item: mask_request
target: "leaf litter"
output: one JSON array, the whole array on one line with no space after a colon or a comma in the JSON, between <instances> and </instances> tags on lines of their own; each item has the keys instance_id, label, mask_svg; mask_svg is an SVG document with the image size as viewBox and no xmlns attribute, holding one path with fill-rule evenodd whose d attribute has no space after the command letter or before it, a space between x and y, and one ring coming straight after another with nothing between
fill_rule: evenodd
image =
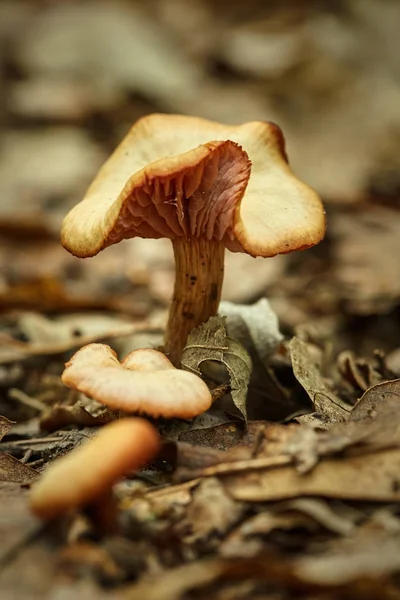
<instances>
[{"instance_id":1,"label":"leaf litter","mask_svg":"<svg viewBox=\"0 0 400 600\"><path fill-rule=\"evenodd\" d=\"M398 137L398 40L396 3L351 3L339 12L294 2L288 11L272 4L266 16L263 2L219 4L199 0L189 6L181 0L103 4L96 13L88 4L58 8L21 1L0 4L0 39L6 57L0 79L6 97L0 108L0 127L7 149L0 158L4 184L0 209L0 414L1 448L0 517L0 590L3 598L92 598L185 599L297 598L382 600L399 598L399 386ZM325 197L329 224L327 239L316 249L263 261L228 252L224 296L242 305L222 303L214 334L186 352L190 368L202 373L218 398L210 411L192 421L157 422L164 444L158 459L116 485L119 530L103 535L85 508L44 529L27 511L28 482L56 459L94 436L105 423L118 417L81 395L69 393L60 383L60 373L74 350L87 343L107 340L122 357L137 347L160 347L173 281L172 252L167 240L134 240L82 262L64 252L58 240L61 219L82 194L98 166L135 119L149 112L172 110L230 122L265 119L283 124L294 169ZM140 66L123 57L141 54Z\"/></svg>"}]
</instances>

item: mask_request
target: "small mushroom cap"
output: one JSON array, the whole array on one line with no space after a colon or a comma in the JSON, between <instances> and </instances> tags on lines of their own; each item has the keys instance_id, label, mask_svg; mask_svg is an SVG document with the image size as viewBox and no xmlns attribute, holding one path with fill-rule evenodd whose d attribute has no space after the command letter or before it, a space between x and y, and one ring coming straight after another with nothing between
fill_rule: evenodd
<instances>
[{"instance_id":1,"label":"small mushroom cap","mask_svg":"<svg viewBox=\"0 0 400 600\"><path fill-rule=\"evenodd\" d=\"M131 352L125 357L121 363L124 368L135 371L151 372L157 370L175 369L174 365L171 362L163 353L150 348L141 348Z\"/></svg>"},{"instance_id":2,"label":"small mushroom cap","mask_svg":"<svg viewBox=\"0 0 400 600\"><path fill-rule=\"evenodd\" d=\"M159 440L157 432L150 423L140 418L127 418L120 421L116 421L103 427L94 439L75 449L49 466L32 488L30 496L30 505L33 512L42 519L51 519L63 513L89 504L96 500L111 489L112 485L131 470L136 470L155 456L159 449Z\"/></svg>"},{"instance_id":3,"label":"small mushroom cap","mask_svg":"<svg viewBox=\"0 0 400 600\"><path fill-rule=\"evenodd\" d=\"M82 392L115 410L144 413L156 417L174 418L193 418L210 408L212 401L211 394L206 384L198 376L188 372L176 369L163 353L150 349L133 351L120 363L115 353L109 346L102 344L90 344L77 351L68 363L62 377L62 381L66 386Z\"/></svg>"},{"instance_id":4,"label":"small mushroom cap","mask_svg":"<svg viewBox=\"0 0 400 600\"><path fill-rule=\"evenodd\" d=\"M195 117L172 115L153 114L139 120L103 166L81 202L64 219L61 236L64 247L73 254L83 258L95 255L102 249L123 239L137 236L153 238L198 237L223 241L229 249L266 257L312 246L323 238L325 231L324 211L318 195L309 187L296 178L288 166L282 132L276 124L265 122L252 122L237 126L229 126Z\"/></svg>"}]
</instances>

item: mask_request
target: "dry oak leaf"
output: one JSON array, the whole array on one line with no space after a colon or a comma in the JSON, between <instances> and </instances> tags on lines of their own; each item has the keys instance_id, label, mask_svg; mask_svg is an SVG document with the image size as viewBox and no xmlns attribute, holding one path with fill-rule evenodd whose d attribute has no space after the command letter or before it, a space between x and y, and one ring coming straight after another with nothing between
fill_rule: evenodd
<instances>
[{"instance_id":1,"label":"dry oak leaf","mask_svg":"<svg viewBox=\"0 0 400 600\"><path fill-rule=\"evenodd\" d=\"M0 481L19 483L24 484L33 481L38 475L38 473L25 464L15 458L9 454L0 451ZM13 422L9 420L4 416L0 416L0 443L2 439L8 432L11 428Z\"/></svg>"},{"instance_id":2,"label":"dry oak leaf","mask_svg":"<svg viewBox=\"0 0 400 600\"><path fill-rule=\"evenodd\" d=\"M232 400L246 421L247 417L246 401L248 385L250 380L252 365L251 359L246 349L237 342L228 338L226 334L226 317L217 316L210 318L207 322L195 329L189 334L188 341L182 355L182 368L201 376L202 374L200 366L207 361L214 361L224 365L229 375Z\"/></svg>"}]
</instances>

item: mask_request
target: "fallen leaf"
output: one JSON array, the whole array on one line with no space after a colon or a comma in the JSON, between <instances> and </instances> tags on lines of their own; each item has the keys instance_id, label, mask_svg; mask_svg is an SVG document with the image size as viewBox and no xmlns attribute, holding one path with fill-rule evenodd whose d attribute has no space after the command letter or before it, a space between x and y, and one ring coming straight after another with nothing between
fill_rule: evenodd
<instances>
[{"instance_id":1,"label":"fallen leaf","mask_svg":"<svg viewBox=\"0 0 400 600\"><path fill-rule=\"evenodd\" d=\"M235 524L242 515L246 509L245 505L232 499L220 481L216 478L209 478L201 481L193 493L192 500L187 508L185 520L179 524L179 529L183 531L187 528L189 533L184 534L185 542L189 544L195 543L214 534L223 535Z\"/></svg>"},{"instance_id":2,"label":"fallen leaf","mask_svg":"<svg viewBox=\"0 0 400 600\"><path fill-rule=\"evenodd\" d=\"M279 329L278 319L276 314L272 309L269 303L265 298L261 298L259 301L251 305L241 305L225 301L220 303L218 311L222 316L226 316L226 330L229 337L242 345L249 353L254 362L254 353L264 366L266 365L271 356L284 338Z\"/></svg>"},{"instance_id":3,"label":"fallen leaf","mask_svg":"<svg viewBox=\"0 0 400 600\"><path fill-rule=\"evenodd\" d=\"M10 362L19 361L35 356L45 356L63 353L87 344L131 335L135 333L149 331L149 325L145 322L131 322L121 319L103 316L89 315L75 317L71 316L64 321L62 317L53 321L39 315L31 315L28 320L29 328L27 329L36 341L28 342L23 342L14 338L8 334L0 333L0 363L5 364Z\"/></svg>"},{"instance_id":4,"label":"fallen leaf","mask_svg":"<svg viewBox=\"0 0 400 600\"><path fill-rule=\"evenodd\" d=\"M90 79L97 83L101 96L106 83L117 89L131 89L175 107L181 105L181 111L188 107L187 95L192 98L191 90L198 86L200 73L197 63L193 61L172 42L167 32L159 26L157 20L152 19L143 11L134 6L102 4L94 12L90 6L75 6L49 7L41 17L32 19L30 26L17 50L20 64L32 71L50 75L56 73L58 78L75 73L78 78ZM127 56L142 56L138 64L125 60Z\"/></svg>"},{"instance_id":5,"label":"fallen leaf","mask_svg":"<svg viewBox=\"0 0 400 600\"><path fill-rule=\"evenodd\" d=\"M0 481L19 483L27 483L33 480L37 477L38 473L12 456L0 451ZM3 416L0 416L0 443L3 438L10 430L13 424L14 423Z\"/></svg>"},{"instance_id":6,"label":"fallen leaf","mask_svg":"<svg viewBox=\"0 0 400 600\"><path fill-rule=\"evenodd\" d=\"M280 514L293 511L307 516L327 530L342 536L347 536L353 533L356 529L354 519L349 518L349 514L340 514L340 510L332 508L328 502L319 498L298 498L278 505L275 510Z\"/></svg>"},{"instance_id":7,"label":"fallen leaf","mask_svg":"<svg viewBox=\"0 0 400 600\"><path fill-rule=\"evenodd\" d=\"M0 481L13 482L23 484L29 483L38 477L38 473L27 465L18 460L12 456L3 452L0 452Z\"/></svg>"},{"instance_id":8,"label":"fallen leaf","mask_svg":"<svg viewBox=\"0 0 400 600\"><path fill-rule=\"evenodd\" d=\"M205 429L201 429L193 428L188 431L182 433L179 437L180 442L222 450L242 446L248 446L252 447L257 441L260 435L263 433L264 429L270 425L267 421L249 421L245 430L241 422L230 421L216 426Z\"/></svg>"},{"instance_id":9,"label":"fallen leaf","mask_svg":"<svg viewBox=\"0 0 400 600\"><path fill-rule=\"evenodd\" d=\"M373 360L363 359L356 357L355 353L347 350L340 353L337 359L337 363L339 371L344 378L357 390L364 392L371 386L381 382L382 377L375 367Z\"/></svg>"},{"instance_id":10,"label":"fallen leaf","mask_svg":"<svg viewBox=\"0 0 400 600\"><path fill-rule=\"evenodd\" d=\"M204 586L217 580L223 571L223 566L219 561L210 559L204 561L200 561L164 571L156 577L135 584L126 590L126 600L161 600L181 600L188 591Z\"/></svg>"},{"instance_id":11,"label":"fallen leaf","mask_svg":"<svg viewBox=\"0 0 400 600\"><path fill-rule=\"evenodd\" d=\"M330 229L335 238L334 250L335 274L341 297L346 303L349 311L358 314L365 315L388 312L397 305L400 294L400 265L398 259L400 251L400 239L398 229L398 211L394 209L370 204L363 206L363 210L350 211L334 214L330 220Z\"/></svg>"},{"instance_id":12,"label":"fallen leaf","mask_svg":"<svg viewBox=\"0 0 400 600\"><path fill-rule=\"evenodd\" d=\"M332 424L347 420L350 409L343 402L325 383L312 355L309 350L307 344L298 338L294 337L289 343L290 352L294 374L306 391L313 402L316 412L320 412L328 416L329 420Z\"/></svg>"},{"instance_id":13,"label":"fallen leaf","mask_svg":"<svg viewBox=\"0 0 400 600\"><path fill-rule=\"evenodd\" d=\"M396 380L387 381L379 383L371 387L365 392L352 409L350 416L350 420L355 421L361 421L367 419L376 417L379 412L387 406L388 402L392 402L394 409L397 400L399 408L398 412L399 412L398 422L400 423L400 379L394 379Z\"/></svg>"},{"instance_id":14,"label":"fallen leaf","mask_svg":"<svg viewBox=\"0 0 400 600\"><path fill-rule=\"evenodd\" d=\"M40 426L44 431L52 432L67 426L72 425L87 427L94 427L104 425L115 419L116 415L108 409L103 407L102 412L96 416L91 415L82 405L79 401L72 406L57 404L53 405L48 411L43 414L40 419Z\"/></svg>"},{"instance_id":15,"label":"fallen leaf","mask_svg":"<svg viewBox=\"0 0 400 600\"><path fill-rule=\"evenodd\" d=\"M267 536L272 532L277 530L289 531L301 527L308 529L315 530L315 525L312 520L294 511L290 514L279 514L271 510L265 509L260 513L247 519L234 530L223 540L219 548L219 554L226 558L240 558L255 556L261 552Z\"/></svg>"},{"instance_id":16,"label":"fallen leaf","mask_svg":"<svg viewBox=\"0 0 400 600\"><path fill-rule=\"evenodd\" d=\"M226 334L226 317L217 316L209 319L206 323L195 329L189 335L187 344L182 355L182 368L192 372L201 377L202 373L199 365L208 361L215 361L223 365L227 370L229 375L232 400L246 421L247 419L246 399L248 385L250 380L252 365L250 357L246 350L237 342L228 338Z\"/></svg>"},{"instance_id":17,"label":"fallen leaf","mask_svg":"<svg viewBox=\"0 0 400 600\"><path fill-rule=\"evenodd\" d=\"M361 529L357 534L347 539L341 539L333 541L324 552L300 558L294 561L294 573L301 579L309 584L330 587L334 588L358 580L372 580L396 572L400 569L400 537L396 535L391 535L384 531L365 531Z\"/></svg>"},{"instance_id":18,"label":"fallen leaf","mask_svg":"<svg viewBox=\"0 0 400 600\"><path fill-rule=\"evenodd\" d=\"M14 423L15 422L11 421L5 417L0 415L0 443L3 438L9 431Z\"/></svg>"},{"instance_id":19,"label":"fallen leaf","mask_svg":"<svg viewBox=\"0 0 400 600\"><path fill-rule=\"evenodd\" d=\"M341 458L341 460L329 459L323 461L316 465L312 471L305 474L300 474L295 467L290 466L266 470L259 470L236 477L231 474L224 477L223 482L231 496L239 501L260 502L307 496L320 496L330 498L338 498L355 500L396 502L400 500L399 472L400 468L400 449L394 449L361 456Z\"/></svg>"}]
</instances>

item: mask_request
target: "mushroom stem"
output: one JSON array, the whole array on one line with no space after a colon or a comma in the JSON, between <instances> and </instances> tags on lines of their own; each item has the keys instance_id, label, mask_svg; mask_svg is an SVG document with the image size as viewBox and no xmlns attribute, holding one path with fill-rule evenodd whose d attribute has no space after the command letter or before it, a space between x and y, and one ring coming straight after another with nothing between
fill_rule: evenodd
<instances>
[{"instance_id":1,"label":"mushroom stem","mask_svg":"<svg viewBox=\"0 0 400 600\"><path fill-rule=\"evenodd\" d=\"M211 241L200 237L190 239L183 237L172 239L175 258L176 275L174 292L167 325L164 346L164 350L168 357L175 366L180 367L182 351L186 344L188 336L191 330L208 320L208 318L217 314L221 293L224 271L224 257L225 245L219 241Z\"/></svg>"}]
</instances>

